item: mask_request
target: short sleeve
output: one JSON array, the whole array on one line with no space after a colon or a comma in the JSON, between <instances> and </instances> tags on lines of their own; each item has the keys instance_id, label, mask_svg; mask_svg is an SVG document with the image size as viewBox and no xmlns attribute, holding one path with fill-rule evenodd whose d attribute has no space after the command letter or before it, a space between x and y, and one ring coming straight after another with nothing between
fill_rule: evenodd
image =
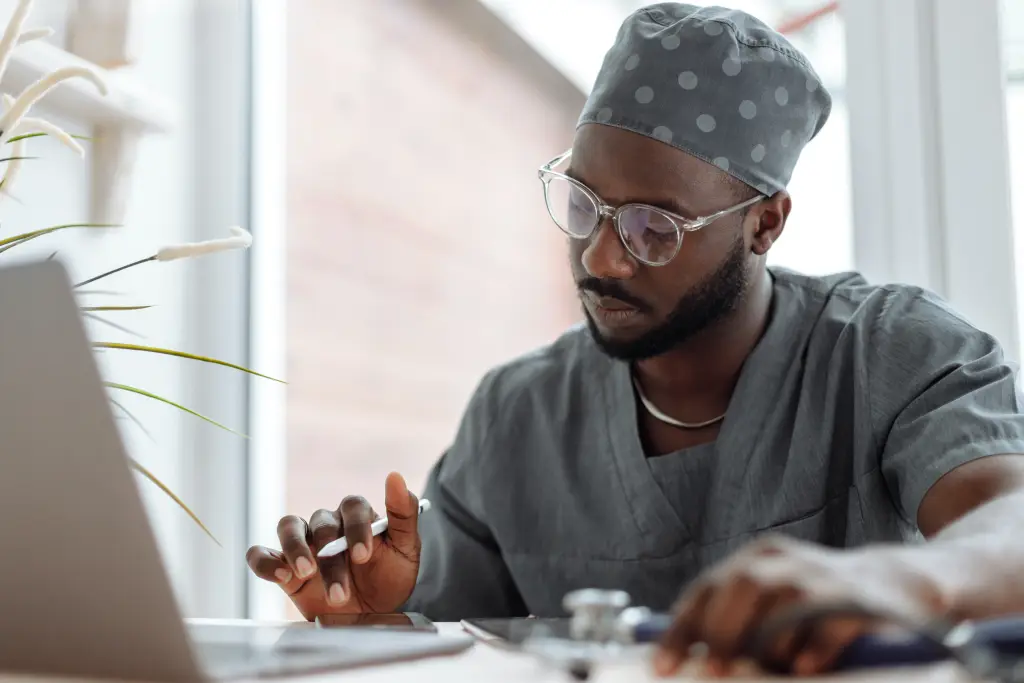
<instances>
[{"instance_id":1,"label":"short sleeve","mask_svg":"<svg viewBox=\"0 0 1024 683\"><path fill-rule=\"evenodd\" d=\"M872 412L881 433L881 470L896 503L907 522L916 527L918 507L930 488L945 474L972 460L996 454L1024 453L1024 419L1014 369L1006 360L998 341L959 317L939 300L921 294L893 303L878 319L872 337L867 365L869 381L868 394Z\"/></svg>"}]
</instances>

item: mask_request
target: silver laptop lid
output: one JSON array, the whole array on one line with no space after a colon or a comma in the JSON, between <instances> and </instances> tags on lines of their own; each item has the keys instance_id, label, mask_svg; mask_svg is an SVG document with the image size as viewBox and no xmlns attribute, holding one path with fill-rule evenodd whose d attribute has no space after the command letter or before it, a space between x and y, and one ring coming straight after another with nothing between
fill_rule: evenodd
<instances>
[{"instance_id":1,"label":"silver laptop lid","mask_svg":"<svg viewBox=\"0 0 1024 683\"><path fill-rule=\"evenodd\" d=\"M0 268L0 545L4 555L0 568L0 670L93 677L176 682L202 679L166 572L110 409L65 268L56 261Z\"/></svg>"}]
</instances>

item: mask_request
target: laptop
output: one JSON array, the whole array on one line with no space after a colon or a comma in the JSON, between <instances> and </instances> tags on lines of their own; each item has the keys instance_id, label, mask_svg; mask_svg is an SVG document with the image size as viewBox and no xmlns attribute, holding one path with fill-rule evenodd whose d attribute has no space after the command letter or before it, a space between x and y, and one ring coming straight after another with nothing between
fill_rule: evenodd
<instances>
[{"instance_id":1,"label":"laptop","mask_svg":"<svg viewBox=\"0 0 1024 683\"><path fill-rule=\"evenodd\" d=\"M103 386L66 270L58 260L0 268L0 550L0 671L64 676L178 683L188 681L267 677L345 668L461 652L473 643L469 636L359 628L316 628L302 622L282 625L187 623L179 608Z\"/></svg>"}]
</instances>

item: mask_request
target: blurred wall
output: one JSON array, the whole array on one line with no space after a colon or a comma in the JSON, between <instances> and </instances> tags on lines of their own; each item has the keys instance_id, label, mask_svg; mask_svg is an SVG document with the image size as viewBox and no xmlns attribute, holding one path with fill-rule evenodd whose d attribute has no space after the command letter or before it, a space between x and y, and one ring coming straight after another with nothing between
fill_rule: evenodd
<instances>
[{"instance_id":1,"label":"blurred wall","mask_svg":"<svg viewBox=\"0 0 1024 683\"><path fill-rule=\"evenodd\" d=\"M391 0L385 13L374 0L306 0L289 6L288 243L288 509L305 517L317 508L336 506L344 495L359 492L382 510L384 477L391 470L403 471L413 490L419 490L431 465L450 441L470 393L486 369L554 338L579 316L566 261L565 241L545 213L536 168L568 147L584 96L474 0Z\"/></svg>"}]
</instances>

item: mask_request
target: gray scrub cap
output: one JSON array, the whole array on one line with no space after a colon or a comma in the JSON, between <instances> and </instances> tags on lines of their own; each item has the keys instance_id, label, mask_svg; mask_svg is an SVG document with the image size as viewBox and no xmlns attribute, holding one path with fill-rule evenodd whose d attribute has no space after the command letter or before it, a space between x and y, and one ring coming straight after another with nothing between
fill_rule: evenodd
<instances>
[{"instance_id":1,"label":"gray scrub cap","mask_svg":"<svg viewBox=\"0 0 1024 683\"><path fill-rule=\"evenodd\" d=\"M678 3L660 3L640 9L626 19L606 57L577 124L598 123L623 128L658 140L714 164L767 196L785 188L802 149L823 128L831 109L831 98L807 59L781 35L751 15L735 10Z\"/></svg>"}]
</instances>

